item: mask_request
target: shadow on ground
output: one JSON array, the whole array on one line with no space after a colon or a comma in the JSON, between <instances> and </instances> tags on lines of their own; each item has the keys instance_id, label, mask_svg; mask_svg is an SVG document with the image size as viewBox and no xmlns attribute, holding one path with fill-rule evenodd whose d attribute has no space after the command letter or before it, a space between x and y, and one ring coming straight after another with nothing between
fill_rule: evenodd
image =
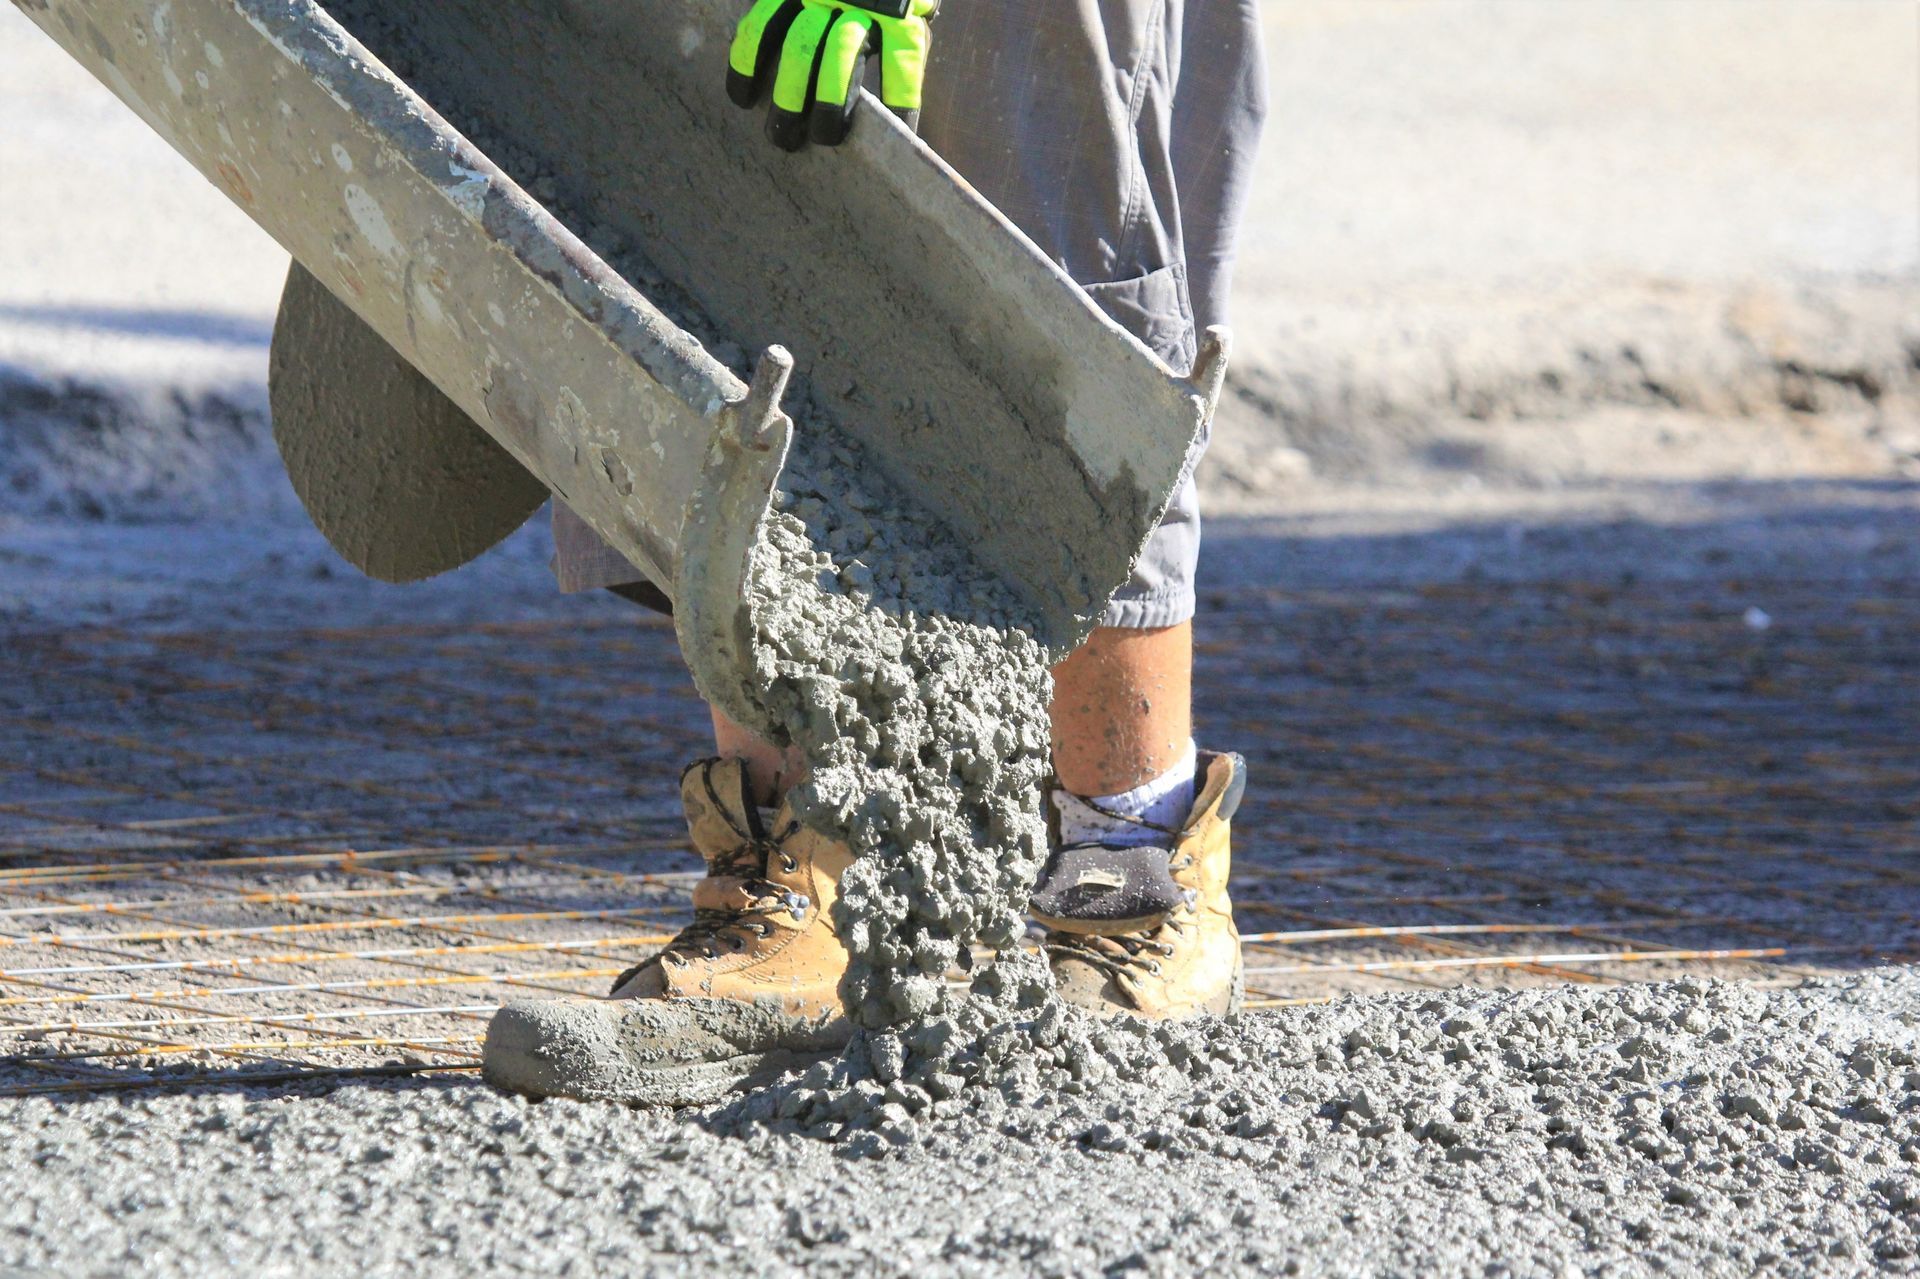
<instances>
[{"instance_id":1,"label":"shadow on ground","mask_svg":"<svg viewBox=\"0 0 1920 1279\"><path fill-rule=\"evenodd\" d=\"M228 345L267 346L271 340L272 324L265 318L228 312L171 308L0 303L0 324L12 323L140 337L195 341Z\"/></svg>"}]
</instances>

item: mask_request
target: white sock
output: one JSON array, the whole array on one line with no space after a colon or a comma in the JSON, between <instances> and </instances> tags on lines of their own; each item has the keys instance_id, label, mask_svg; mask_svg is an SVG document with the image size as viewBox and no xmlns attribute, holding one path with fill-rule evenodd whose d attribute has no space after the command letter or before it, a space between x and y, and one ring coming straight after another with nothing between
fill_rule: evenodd
<instances>
[{"instance_id":1,"label":"white sock","mask_svg":"<svg viewBox=\"0 0 1920 1279\"><path fill-rule=\"evenodd\" d=\"M1164 843L1168 837L1155 827L1178 830L1189 817L1196 793L1197 749L1190 739L1180 761L1172 769L1128 791L1115 795L1084 798L1056 788L1052 795L1059 812L1062 844L1095 843L1119 846L1136 846Z\"/></svg>"}]
</instances>

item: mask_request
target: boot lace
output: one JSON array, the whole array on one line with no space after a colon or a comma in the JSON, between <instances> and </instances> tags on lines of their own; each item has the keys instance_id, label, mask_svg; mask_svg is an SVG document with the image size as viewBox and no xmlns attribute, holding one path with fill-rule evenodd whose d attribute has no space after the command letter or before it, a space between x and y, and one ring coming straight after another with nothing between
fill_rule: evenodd
<instances>
[{"instance_id":1,"label":"boot lace","mask_svg":"<svg viewBox=\"0 0 1920 1279\"><path fill-rule=\"evenodd\" d=\"M730 851L708 864L708 878L738 878L751 897L747 905L733 910L696 909L694 919L654 954L623 971L612 983L611 992L617 992L644 969L670 958L683 962L718 958L722 947L734 952L745 949L751 939L765 939L773 930L763 919L778 914L802 913L811 906L804 897L766 877L767 869L777 857L784 872L797 871L799 863L784 848L784 843L801 827L797 820L791 820L779 831L760 837L743 828L723 806L717 809L741 842Z\"/></svg>"},{"instance_id":2,"label":"boot lace","mask_svg":"<svg viewBox=\"0 0 1920 1279\"><path fill-rule=\"evenodd\" d=\"M1177 951L1177 944L1166 937L1184 933L1185 927L1178 919L1171 918L1149 931L1129 934L1097 935L1050 932L1044 946L1049 952L1083 961L1112 977L1129 972L1157 975L1162 971L1163 961L1172 957Z\"/></svg>"},{"instance_id":3,"label":"boot lace","mask_svg":"<svg viewBox=\"0 0 1920 1279\"><path fill-rule=\"evenodd\" d=\"M1044 944L1049 954L1083 961L1111 978L1127 975L1160 975L1164 962L1177 954L1178 942L1187 932L1187 922L1182 918L1192 910L1190 905L1174 909L1163 922L1151 928L1132 933L1101 935L1048 931ZM1176 859L1169 868L1176 873L1193 865L1196 859L1188 853Z\"/></svg>"}]
</instances>

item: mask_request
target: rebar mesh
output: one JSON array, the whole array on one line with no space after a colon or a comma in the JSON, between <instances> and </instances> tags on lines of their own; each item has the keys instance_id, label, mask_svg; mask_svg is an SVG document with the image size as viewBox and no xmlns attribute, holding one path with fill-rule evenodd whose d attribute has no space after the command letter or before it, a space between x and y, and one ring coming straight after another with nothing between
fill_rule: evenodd
<instances>
[{"instance_id":1,"label":"rebar mesh","mask_svg":"<svg viewBox=\"0 0 1920 1279\"><path fill-rule=\"evenodd\" d=\"M95 628L9 635L0 658L0 1093L474 1069L488 1013L505 998L532 993L595 993L679 926L696 862L683 847L672 779L707 747L705 723L664 626L632 618L579 623L204 633ZM1696 971L1774 981L1913 956L1920 891L1920 598L1770 580L1776 622L1745 616L1739 582L1237 592L1203 602L1198 699L1206 744L1246 754L1254 778L1236 828L1235 890L1254 1006L1456 983L1614 982Z\"/></svg>"}]
</instances>

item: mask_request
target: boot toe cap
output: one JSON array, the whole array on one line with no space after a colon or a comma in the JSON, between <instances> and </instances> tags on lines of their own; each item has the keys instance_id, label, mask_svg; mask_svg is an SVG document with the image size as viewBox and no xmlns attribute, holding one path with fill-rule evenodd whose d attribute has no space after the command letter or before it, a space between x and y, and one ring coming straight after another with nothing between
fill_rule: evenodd
<instances>
[{"instance_id":1,"label":"boot toe cap","mask_svg":"<svg viewBox=\"0 0 1920 1279\"><path fill-rule=\"evenodd\" d=\"M483 1050L483 1076L498 1087L529 1094L671 1106L705 1105L739 1088L838 1050L846 1043L850 1029L843 1018L803 1019L760 1004L708 999L638 1000L574 1000L519 1000L501 1007L490 1023Z\"/></svg>"},{"instance_id":2,"label":"boot toe cap","mask_svg":"<svg viewBox=\"0 0 1920 1279\"><path fill-rule=\"evenodd\" d=\"M624 1096L629 1071L625 1053L620 1051L618 1017L606 1001L570 1000L525 1000L509 1003L497 1011L489 1023L482 1054L482 1075L497 1087L534 1095L605 1099Z\"/></svg>"}]
</instances>

